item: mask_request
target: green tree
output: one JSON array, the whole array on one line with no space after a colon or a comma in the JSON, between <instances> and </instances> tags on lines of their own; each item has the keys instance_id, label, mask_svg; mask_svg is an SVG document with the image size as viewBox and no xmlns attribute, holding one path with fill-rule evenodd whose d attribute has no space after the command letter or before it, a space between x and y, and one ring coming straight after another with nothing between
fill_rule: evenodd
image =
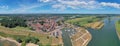
<instances>
[{"instance_id":1,"label":"green tree","mask_svg":"<svg viewBox=\"0 0 120 46\"><path fill-rule=\"evenodd\" d=\"M19 38L17 38L16 41L20 43L22 43L22 40Z\"/></svg>"}]
</instances>

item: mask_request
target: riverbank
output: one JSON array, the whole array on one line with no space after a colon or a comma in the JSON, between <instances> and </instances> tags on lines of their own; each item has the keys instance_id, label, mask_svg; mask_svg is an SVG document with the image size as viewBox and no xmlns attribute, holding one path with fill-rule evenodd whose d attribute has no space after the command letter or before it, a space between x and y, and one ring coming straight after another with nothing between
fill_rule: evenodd
<instances>
[{"instance_id":1,"label":"riverbank","mask_svg":"<svg viewBox=\"0 0 120 46\"><path fill-rule=\"evenodd\" d=\"M101 29L104 25L104 23L100 21L96 22L94 22L86 24L85 28L86 27L89 27L93 29Z\"/></svg>"},{"instance_id":2,"label":"riverbank","mask_svg":"<svg viewBox=\"0 0 120 46\"><path fill-rule=\"evenodd\" d=\"M65 22L66 26L67 27L71 29L69 30L68 31L70 35L70 37L72 44L72 46L87 46L87 45L90 41L92 38L91 34L87 31L89 30L87 30L83 27L79 27L72 24L66 23Z\"/></svg>"},{"instance_id":3,"label":"riverbank","mask_svg":"<svg viewBox=\"0 0 120 46\"><path fill-rule=\"evenodd\" d=\"M115 24L117 34L120 40L120 23L117 21Z\"/></svg>"},{"instance_id":4,"label":"riverbank","mask_svg":"<svg viewBox=\"0 0 120 46\"><path fill-rule=\"evenodd\" d=\"M91 16L89 17L85 17L72 19L71 20L67 20L66 23L72 24L78 26L88 28L89 27L95 29L101 29L104 25L104 23L100 20L104 19L96 16Z\"/></svg>"},{"instance_id":5,"label":"riverbank","mask_svg":"<svg viewBox=\"0 0 120 46\"><path fill-rule=\"evenodd\" d=\"M84 28L78 27L79 28L75 28L76 32L71 38L71 39L73 46L87 46L87 45L90 41L92 38L91 34Z\"/></svg>"},{"instance_id":6,"label":"riverbank","mask_svg":"<svg viewBox=\"0 0 120 46\"><path fill-rule=\"evenodd\" d=\"M115 25L116 21L120 18L112 17L107 17L101 21L105 22L104 23L104 25L100 30L90 29L92 28L87 28L87 30L91 33L92 37L92 39L87 46L120 46L120 41L116 32L118 30L115 29Z\"/></svg>"}]
</instances>

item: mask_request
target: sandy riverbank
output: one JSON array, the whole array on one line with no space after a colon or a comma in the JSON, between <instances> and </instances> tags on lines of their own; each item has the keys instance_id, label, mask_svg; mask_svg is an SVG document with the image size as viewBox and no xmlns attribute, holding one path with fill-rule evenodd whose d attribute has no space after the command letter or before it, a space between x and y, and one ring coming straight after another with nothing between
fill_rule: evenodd
<instances>
[{"instance_id":1,"label":"sandy riverbank","mask_svg":"<svg viewBox=\"0 0 120 46\"><path fill-rule=\"evenodd\" d=\"M120 38L120 25L117 21L115 24L116 29L116 33L117 33L119 40Z\"/></svg>"},{"instance_id":2,"label":"sandy riverbank","mask_svg":"<svg viewBox=\"0 0 120 46\"><path fill-rule=\"evenodd\" d=\"M40 46L32 43L27 43L26 46Z\"/></svg>"},{"instance_id":3,"label":"sandy riverbank","mask_svg":"<svg viewBox=\"0 0 120 46\"><path fill-rule=\"evenodd\" d=\"M86 24L85 28L86 27L89 27L95 29L101 29L104 25L104 23L100 21L96 22Z\"/></svg>"},{"instance_id":4,"label":"sandy riverbank","mask_svg":"<svg viewBox=\"0 0 120 46\"><path fill-rule=\"evenodd\" d=\"M117 34L120 41L120 34L116 31Z\"/></svg>"}]
</instances>

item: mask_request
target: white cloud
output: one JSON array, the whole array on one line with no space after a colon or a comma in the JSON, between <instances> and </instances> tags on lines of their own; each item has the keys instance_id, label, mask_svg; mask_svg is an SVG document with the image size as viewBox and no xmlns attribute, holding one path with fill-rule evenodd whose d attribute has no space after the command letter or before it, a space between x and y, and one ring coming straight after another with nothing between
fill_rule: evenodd
<instances>
[{"instance_id":1,"label":"white cloud","mask_svg":"<svg viewBox=\"0 0 120 46\"><path fill-rule=\"evenodd\" d=\"M13 12L24 12L28 10L39 6L35 5L32 5L34 6L28 6L24 7L26 6L18 8L13 10Z\"/></svg>"},{"instance_id":2,"label":"white cloud","mask_svg":"<svg viewBox=\"0 0 120 46\"><path fill-rule=\"evenodd\" d=\"M14 12L18 13L29 12L29 10L31 10L35 8L40 7L45 5L47 4L36 4L26 5L22 4L24 5L20 4L18 5L21 6L17 8L12 10L11 13L16 13Z\"/></svg>"},{"instance_id":3,"label":"white cloud","mask_svg":"<svg viewBox=\"0 0 120 46\"><path fill-rule=\"evenodd\" d=\"M89 0L90 1L86 1L80 0L82 1L78 0L80 1L76 0L70 1L58 0L59 4L60 5L64 5L60 7L62 8L65 7L66 7L74 9L84 8L89 9L93 9L99 7L99 6L98 2L91 0L93 1ZM54 6L55 5L57 4L52 5ZM53 8L54 8L55 7L53 7Z\"/></svg>"},{"instance_id":4,"label":"white cloud","mask_svg":"<svg viewBox=\"0 0 120 46\"><path fill-rule=\"evenodd\" d=\"M51 7L59 9L60 8L62 10L66 9L65 5L60 4L56 4Z\"/></svg>"},{"instance_id":5,"label":"white cloud","mask_svg":"<svg viewBox=\"0 0 120 46\"><path fill-rule=\"evenodd\" d=\"M57 3L51 5L53 9L54 8L58 8L62 9L62 10L67 8L76 9L84 8L87 9L100 9L106 7L111 7L120 9L120 4L116 3L102 2L98 2L94 0L40 0L43 2L48 3L52 3L56 1Z\"/></svg>"},{"instance_id":6,"label":"white cloud","mask_svg":"<svg viewBox=\"0 0 120 46\"><path fill-rule=\"evenodd\" d=\"M120 4L116 3L111 3L101 2L102 7L103 6L107 6L116 8L120 8Z\"/></svg>"},{"instance_id":7,"label":"white cloud","mask_svg":"<svg viewBox=\"0 0 120 46\"><path fill-rule=\"evenodd\" d=\"M49 2L53 0L51 0L37 0L40 2Z\"/></svg>"},{"instance_id":8,"label":"white cloud","mask_svg":"<svg viewBox=\"0 0 120 46\"><path fill-rule=\"evenodd\" d=\"M4 5L2 5L1 7L0 5L0 9L8 9L8 6Z\"/></svg>"}]
</instances>

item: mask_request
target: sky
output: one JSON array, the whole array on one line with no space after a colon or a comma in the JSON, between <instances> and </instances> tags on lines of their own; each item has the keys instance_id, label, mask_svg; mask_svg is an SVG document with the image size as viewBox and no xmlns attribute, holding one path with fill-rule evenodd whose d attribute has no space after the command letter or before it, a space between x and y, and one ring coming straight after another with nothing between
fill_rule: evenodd
<instances>
[{"instance_id":1,"label":"sky","mask_svg":"<svg viewBox=\"0 0 120 46\"><path fill-rule=\"evenodd\" d=\"M41 14L46 13L61 13L59 14L64 13L69 13L73 14L71 13L84 14L120 14L120 0L0 0L0 14L10 14L23 13L21 14L26 13L43 13Z\"/></svg>"}]
</instances>

